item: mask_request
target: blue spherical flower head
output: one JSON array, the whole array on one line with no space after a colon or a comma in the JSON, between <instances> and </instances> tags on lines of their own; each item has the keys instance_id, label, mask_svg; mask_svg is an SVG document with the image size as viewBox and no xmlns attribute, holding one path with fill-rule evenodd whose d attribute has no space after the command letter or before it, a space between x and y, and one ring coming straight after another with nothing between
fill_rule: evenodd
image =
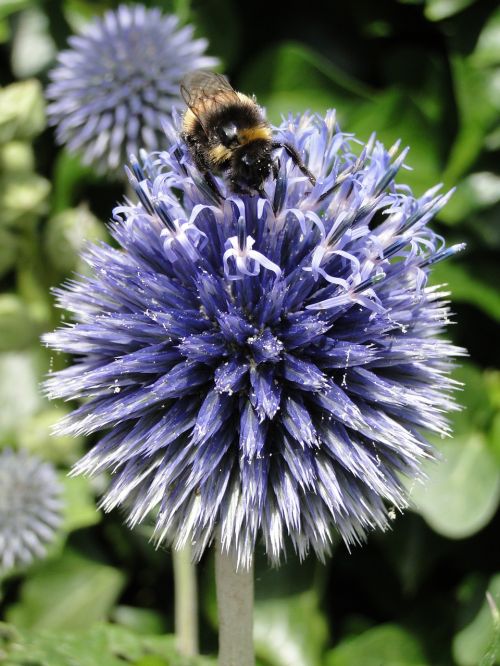
<instances>
[{"instance_id":1,"label":"blue spherical flower head","mask_svg":"<svg viewBox=\"0 0 500 666\"><path fill-rule=\"evenodd\" d=\"M25 566L45 555L46 547L53 541L62 522L62 488L57 478L56 472L52 465L22 451L16 452L6 449L0 452L0 573L8 571L17 566Z\"/></svg>"},{"instance_id":2,"label":"blue spherical flower head","mask_svg":"<svg viewBox=\"0 0 500 666\"><path fill-rule=\"evenodd\" d=\"M408 187L394 183L407 151L387 150L373 137L356 156L353 138L338 131L333 112L323 118L310 114L282 123L279 137L295 145L318 181L314 188L284 153L277 153L279 172L265 184L266 198L232 195L220 179L216 182L226 198L217 203L192 164L187 148L173 136L169 151L145 157L143 165L134 160L129 175L138 199L115 208L112 232L121 250L101 243L86 254L94 276L75 280L58 292L60 306L73 312L76 322L45 337L51 347L77 356L77 362L47 381L51 397L86 399L59 428L66 433L103 433L97 444L76 466L75 473L112 472L112 483L102 503L106 510L126 504L131 526L154 514L158 541L181 546L190 541L199 557L220 528L223 547L236 552L240 565L247 566L261 536L270 560L278 562L289 540L302 558L312 548L321 559L328 552L336 532L350 545L361 540L369 529L387 527L389 513L407 506L406 480L420 477L422 460L433 453L422 432L449 433L444 413L454 407L450 371L453 357L464 352L440 336L449 319L446 291L426 283L432 265L460 248L447 248L428 223L449 198L434 188L417 199Z\"/></svg>"},{"instance_id":3,"label":"blue spherical flower head","mask_svg":"<svg viewBox=\"0 0 500 666\"><path fill-rule=\"evenodd\" d=\"M61 144L65 144L70 152L79 152L83 157L84 163L96 166L101 172L121 169L131 153L138 153L139 149L154 150L166 146L161 124L170 116L173 109L181 106L179 84L183 76L193 69L215 67L219 60L203 55L208 43L203 39L193 39L193 26L180 27L176 16L162 14L159 9L148 9L141 5L129 6L122 5L115 11L107 11L103 17L90 22L79 35L68 38L70 49L59 53L57 66L49 73L51 81L47 89L49 122L56 127L56 139Z\"/></svg>"}]
</instances>

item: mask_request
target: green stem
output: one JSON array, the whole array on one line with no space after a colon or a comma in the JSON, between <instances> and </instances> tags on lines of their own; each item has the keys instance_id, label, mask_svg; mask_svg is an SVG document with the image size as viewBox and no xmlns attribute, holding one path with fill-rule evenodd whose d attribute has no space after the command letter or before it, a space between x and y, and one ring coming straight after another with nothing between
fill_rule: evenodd
<instances>
[{"instance_id":1,"label":"green stem","mask_svg":"<svg viewBox=\"0 0 500 666\"><path fill-rule=\"evenodd\" d=\"M255 666L255 660L253 644L253 606L254 590L253 567L247 570L241 569L237 570L234 555L222 552L221 541L217 539L215 557L217 598L219 625L219 666Z\"/></svg>"},{"instance_id":2,"label":"green stem","mask_svg":"<svg viewBox=\"0 0 500 666\"><path fill-rule=\"evenodd\" d=\"M175 623L176 643L178 651L185 656L192 656L197 655L199 650L198 641L198 613L196 568L192 561L191 547L188 545L179 550L173 549L173 565L175 592Z\"/></svg>"}]
</instances>

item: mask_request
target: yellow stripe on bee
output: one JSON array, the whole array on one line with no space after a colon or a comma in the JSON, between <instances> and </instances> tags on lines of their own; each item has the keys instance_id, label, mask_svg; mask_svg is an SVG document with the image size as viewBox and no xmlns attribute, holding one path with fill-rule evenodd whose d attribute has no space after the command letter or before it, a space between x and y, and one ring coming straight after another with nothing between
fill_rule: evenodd
<instances>
[{"instance_id":1,"label":"yellow stripe on bee","mask_svg":"<svg viewBox=\"0 0 500 666\"><path fill-rule=\"evenodd\" d=\"M231 158L232 152L229 148L227 148L221 144L220 144L210 149L209 154L212 161L216 164L221 164L225 161Z\"/></svg>"},{"instance_id":2,"label":"yellow stripe on bee","mask_svg":"<svg viewBox=\"0 0 500 666\"><path fill-rule=\"evenodd\" d=\"M184 115L183 120L183 131L188 134L190 134L195 130L196 125L199 121L195 115L191 110L192 109L187 109Z\"/></svg>"},{"instance_id":3,"label":"yellow stripe on bee","mask_svg":"<svg viewBox=\"0 0 500 666\"><path fill-rule=\"evenodd\" d=\"M270 128L263 126L256 126L256 127L241 129L238 133L238 137L242 145L252 142L256 140L264 140L268 141L272 139L272 134Z\"/></svg>"}]
</instances>

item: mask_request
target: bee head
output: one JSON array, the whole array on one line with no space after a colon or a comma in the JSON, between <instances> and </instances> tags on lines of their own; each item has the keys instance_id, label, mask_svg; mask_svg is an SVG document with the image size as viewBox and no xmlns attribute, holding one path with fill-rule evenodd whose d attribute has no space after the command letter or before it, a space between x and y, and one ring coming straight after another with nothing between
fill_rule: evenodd
<instances>
[{"instance_id":1,"label":"bee head","mask_svg":"<svg viewBox=\"0 0 500 666\"><path fill-rule=\"evenodd\" d=\"M269 176L271 171L272 161L272 152L270 142L263 140L254 140L240 147L235 153L233 159L233 177L251 189L258 190Z\"/></svg>"}]
</instances>

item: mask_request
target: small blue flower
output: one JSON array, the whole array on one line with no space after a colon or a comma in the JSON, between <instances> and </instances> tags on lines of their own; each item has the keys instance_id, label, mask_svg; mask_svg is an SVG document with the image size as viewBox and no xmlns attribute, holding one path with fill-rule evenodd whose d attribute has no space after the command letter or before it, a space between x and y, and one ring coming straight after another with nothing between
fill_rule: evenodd
<instances>
[{"instance_id":1,"label":"small blue flower","mask_svg":"<svg viewBox=\"0 0 500 666\"><path fill-rule=\"evenodd\" d=\"M62 488L58 481L56 472L52 465L22 451L16 452L6 449L0 452L0 572L5 572L17 566L25 566L45 555L46 548L54 539L62 520L62 501L61 496Z\"/></svg>"},{"instance_id":2,"label":"small blue flower","mask_svg":"<svg viewBox=\"0 0 500 666\"><path fill-rule=\"evenodd\" d=\"M69 44L71 48L60 53L56 67L49 74L51 81L47 89L49 122L56 127L56 139L61 144L65 144L70 151L82 154L84 163L94 165L101 171L115 171L127 161L131 153L137 154L140 148L154 150L165 146L165 136L160 127L175 107L180 107L179 82L185 74L194 69L212 67L218 64L217 59L203 55L208 43L203 39L193 39L193 26L180 27L176 16L162 14L159 9L148 9L141 5L131 6L122 5L115 11L107 11L103 17L90 22L79 35L70 37Z\"/></svg>"},{"instance_id":3,"label":"small blue flower","mask_svg":"<svg viewBox=\"0 0 500 666\"><path fill-rule=\"evenodd\" d=\"M57 292L60 306L74 313L75 323L46 336L47 345L76 356L77 362L46 381L51 398L86 399L60 426L60 432L76 434L102 433L99 441L75 467L75 474L110 470L114 479L102 503L106 510L126 504L131 526L154 514L158 542L192 544L199 558L220 527L223 546L236 552L240 565L249 565L257 540L262 536L269 559L278 563L288 540L302 558L312 548L321 559L328 553L336 532L350 545L363 539L368 530L387 527L389 513L407 506L406 480L420 477L422 460L434 454L422 432L449 434L445 413L456 408L451 395L456 383L448 376L454 358L465 352L441 337L449 318L447 291L427 284L431 264L457 252L462 246L447 247L428 224L450 197L434 188L417 199L408 187L394 182L407 152L397 156L397 145L388 151L373 136L358 156L353 138L338 131L333 112L323 118L310 114L286 120L278 131L281 139L295 146L318 181L314 188L283 152L278 153L278 176L265 182L265 198L233 195L220 178L216 181L226 200L216 203L175 132L170 131L170 149L133 162L128 176L139 200L116 207L111 231L121 250L101 243L85 255L94 276L76 279Z\"/></svg>"}]
</instances>

